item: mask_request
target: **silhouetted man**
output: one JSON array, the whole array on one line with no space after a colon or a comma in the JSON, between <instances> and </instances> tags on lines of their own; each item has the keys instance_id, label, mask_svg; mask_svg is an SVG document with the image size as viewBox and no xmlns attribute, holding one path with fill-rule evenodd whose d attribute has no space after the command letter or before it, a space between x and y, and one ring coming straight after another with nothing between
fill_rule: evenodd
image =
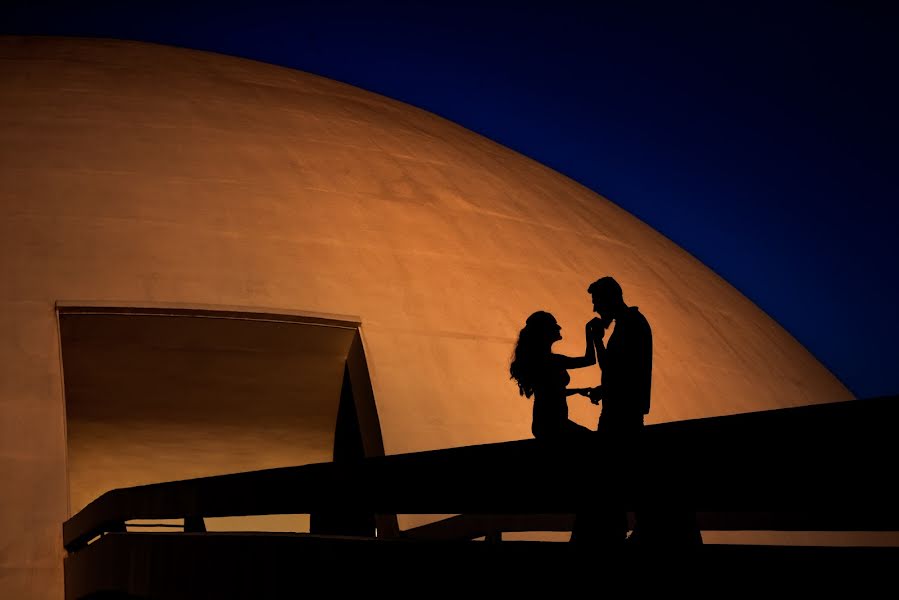
<instances>
[{"instance_id":1,"label":"silhouetted man","mask_svg":"<svg viewBox=\"0 0 899 600\"><path fill-rule=\"evenodd\" d=\"M595 405L602 401L603 406L597 429L603 444L600 459L603 464L597 487L584 502L596 502L593 508L578 511L571 541L586 544L613 547L624 543L628 528L626 508L619 495L635 473L628 472L626 477L622 467L633 467L638 450L637 443L644 424L644 415L649 412L650 402L652 357L652 332L647 320L636 307L630 307L625 304L620 286L612 277L604 277L591 284L588 289L593 301L593 310L601 316L593 319L594 343L602 376L601 385L588 391L588 396ZM613 320L616 326L607 344L603 345L603 335Z\"/></svg>"},{"instance_id":2,"label":"silhouetted man","mask_svg":"<svg viewBox=\"0 0 899 600\"><path fill-rule=\"evenodd\" d=\"M597 431L616 436L629 436L638 434L643 430L644 418L650 409L652 359L652 333L649 323L636 307L630 307L624 302L621 286L611 277L604 277L589 285L588 290L592 298L594 311L600 315L599 324L593 331L603 331L614 319L615 329L604 347L601 335L594 338L598 363L602 371L601 386L591 390L589 396L595 404L602 400L603 406Z\"/></svg>"},{"instance_id":3,"label":"silhouetted man","mask_svg":"<svg viewBox=\"0 0 899 600\"><path fill-rule=\"evenodd\" d=\"M616 490L634 491L639 488L643 450L641 443L645 415L650 411L652 367L652 332L648 321L638 309L625 303L620 285L612 277L603 277L588 286L594 309L600 316L592 330L599 333L594 338L597 360L602 372L601 385L589 391L588 395L593 403L603 402L597 430L605 442L605 451L614 455L604 457L609 473L603 479L604 484L596 493L610 496L606 501L607 510L592 518L597 519L590 526L600 542L613 545L624 541L627 530L627 516L624 505L614 495ZM636 524L632 541L655 545L702 544L694 513L677 506L678 490L669 490L663 498L636 498L641 509L635 511ZM607 344L603 344L603 332L613 320L615 325Z\"/></svg>"}]
</instances>

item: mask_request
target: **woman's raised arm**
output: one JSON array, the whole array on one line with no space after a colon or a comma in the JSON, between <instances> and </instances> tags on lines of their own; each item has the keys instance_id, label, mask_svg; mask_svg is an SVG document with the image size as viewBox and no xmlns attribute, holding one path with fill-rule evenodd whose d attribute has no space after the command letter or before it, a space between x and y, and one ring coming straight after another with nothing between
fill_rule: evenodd
<instances>
[{"instance_id":1,"label":"woman's raised arm","mask_svg":"<svg viewBox=\"0 0 899 600\"><path fill-rule=\"evenodd\" d=\"M574 357L558 354L553 354L554 358L563 369L574 369L595 365L597 360L594 336L598 335L602 336L602 331L597 331L599 319L594 319L586 324L585 328L586 348L583 356Z\"/></svg>"}]
</instances>

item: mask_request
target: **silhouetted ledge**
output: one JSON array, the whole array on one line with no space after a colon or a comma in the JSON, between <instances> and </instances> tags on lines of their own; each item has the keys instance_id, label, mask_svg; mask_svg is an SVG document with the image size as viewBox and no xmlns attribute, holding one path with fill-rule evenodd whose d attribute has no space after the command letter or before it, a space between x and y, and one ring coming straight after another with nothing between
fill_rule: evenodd
<instances>
[{"instance_id":1,"label":"silhouetted ledge","mask_svg":"<svg viewBox=\"0 0 899 600\"><path fill-rule=\"evenodd\" d=\"M603 555L569 543L499 541L502 531L569 530L576 509L600 509L608 495L597 474L617 468L641 474L620 495L630 509L636 504L662 511L696 511L702 529L838 531L899 531L894 473L899 402L889 397L649 426L639 446L623 447L599 436L590 445L548 445L531 440L252 472L114 490L103 495L64 524L66 594L71 600L100 592L109 597L160 598L245 598L295 596L318 585L361 588L402 572L405 581L465 591L472 588L560 584L559 575L578 563L591 578L598 568L645 574L648 562L678 562L688 573L713 570L746 580L813 577L823 571L882 576L899 564L899 548L698 545L665 550L627 546ZM203 517L326 512L332 521L341 514L467 513L385 539L294 534L122 533L126 520L183 518L192 531L202 530ZM494 542L470 541L483 534Z\"/></svg>"},{"instance_id":2,"label":"silhouetted ledge","mask_svg":"<svg viewBox=\"0 0 899 600\"><path fill-rule=\"evenodd\" d=\"M595 507L608 495L597 474L617 468L640 474L621 492L630 509L638 501L666 508L685 508L705 514L705 526L723 529L762 529L899 531L898 496L894 480L899 402L893 396L648 426L638 452L625 451L599 436L590 446L551 447L531 440L373 458L345 464L326 463L148 485L107 492L64 524L64 546L72 552L105 531L121 531L126 520L327 512L450 514L571 514L587 500Z\"/></svg>"}]
</instances>

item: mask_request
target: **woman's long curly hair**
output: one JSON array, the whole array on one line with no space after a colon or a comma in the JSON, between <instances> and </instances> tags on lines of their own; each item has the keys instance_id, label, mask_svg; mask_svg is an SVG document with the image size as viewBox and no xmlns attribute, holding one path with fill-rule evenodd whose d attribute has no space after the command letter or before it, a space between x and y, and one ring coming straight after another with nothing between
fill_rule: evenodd
<instances>
[{"instance_id":1,"label":"woman's long curly hair","mask_svg":"<svg viewBox=\"0 0 899 600\"><path fill-rule=\"evenodd\" d=\"M525 326L520 332L512 357L510 368L510 379L515 380L518 385L520 394L528 398L532 397L541 368L541 364L546 358L551 349L552 344L547 335L549 328L557 323L552 314L544 311L537 311L528 317Z\"/></svg>"}]
</instances>

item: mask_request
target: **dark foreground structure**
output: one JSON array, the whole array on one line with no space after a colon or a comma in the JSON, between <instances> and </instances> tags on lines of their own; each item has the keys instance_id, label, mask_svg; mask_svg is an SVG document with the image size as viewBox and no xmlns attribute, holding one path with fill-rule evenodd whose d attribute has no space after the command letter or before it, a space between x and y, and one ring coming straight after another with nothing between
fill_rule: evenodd
<instances>
[{"instance_id":1,"label":"dark foreground structure","mask_svg":"<svg viewBox=\"0 0 899 600\"><path fill-rule=\"evenodd\" d=\"M599 436L592 447L547 447L533 440L364 459L340 458L334 462L118 489L104 494L64 524L66 598L245 598L297 596L308 590L375 589L397 580L457 591L547 585L558 587L611 574L649 574L663 564L693 575L716 573L756 579L815 576L836 571L867 577L885 574L899 566L899 547L815 547L695 544L677 528L661 528L654 544L607 549L548 542L502 541L504 531L570 531L573 513L586 505L599 510L613 502L661 515L693 515L700 530L899 532L895 478L896 441L891 432L899 414L899 397L886 397L649 426L639 448L624 454L619 466L628 484L604 490L594 472L609 468L608 455L621 450ZM239 533L205 532L203 517L310 513L311 534ZM184 519L184 532L127 532L124 524L131 519ZM396 514L452 513L460 515L401 533L396 526Z\"/></svg>"}]
</instances>

